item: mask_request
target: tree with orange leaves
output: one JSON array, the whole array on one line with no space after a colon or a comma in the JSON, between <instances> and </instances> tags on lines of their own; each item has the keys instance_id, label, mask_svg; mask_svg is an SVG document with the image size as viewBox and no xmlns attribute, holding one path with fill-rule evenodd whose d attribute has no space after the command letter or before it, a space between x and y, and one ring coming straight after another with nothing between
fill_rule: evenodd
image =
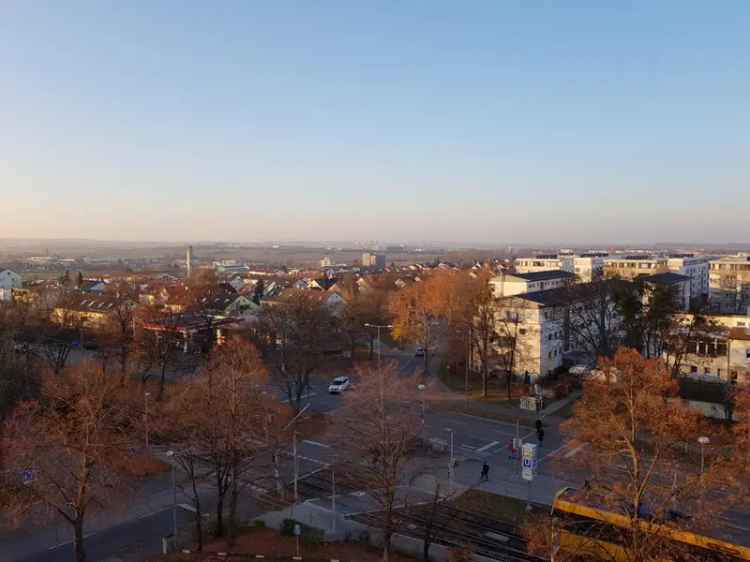
<instances>
[{"instance_id":1,"label":"tree with orange leaves","mask_svg":"<svg viewBox=\"0 0 750 562\"><path fill-rule=\"evenodd\" d=\"M629 524L622 526L592 524L583 530L579 527L575 532L591 539L600 539L621 545L624 549L617 554L635 562L665 558L686 559L689 554L684 547L658 531L650 522L657 521L674 528L706 533L720 521L719 512L728 509L739 496L734 493L736 482L731 473L730 459L732 448L726 433L705 423L700 414L692 411L677 398L678 385L661 359L644 359L636 350L620 348L612 359L601 359L598 370L584 384L582 399L575 406L573 417L562 426L563 432L582 450L570 461L589 475L574 501L623 517ZM550 544L544 544L543 522L537 521L527 534L542 555L549 553ZM697 440L701 436L709 437L709 442L715 445L707 451L705 462ZM602 551L601 556L606 557L613 552ZM562 559L567 555L562 553L555 558ZM717 502L717 492L723 496ZM576 553L566 553L574 558Z\"/></svg>"},{"instance_id":2,"label":"tree with orange leaves","mask_svg":"<svg viewBox=\"0 0 750 562\"><path fill-rule=\"evenodd\" d=\"M127 489L128 477L136 472L139 456L132 454L134 440L132 420L136 419L134 395L129 384L124 386L116 378L107 376L94 364L83 364L57 374L50 372L43 377L40 399L20 403L5 422L2 447L6 453L5 468L11 480L5 483L6 489L11 489L11 506L21 518L39 515L40 508L70 525L74 534L74 549L76 562L85 562L84 523L93 511L110 504Z\"/></svg>"}]
</instances>

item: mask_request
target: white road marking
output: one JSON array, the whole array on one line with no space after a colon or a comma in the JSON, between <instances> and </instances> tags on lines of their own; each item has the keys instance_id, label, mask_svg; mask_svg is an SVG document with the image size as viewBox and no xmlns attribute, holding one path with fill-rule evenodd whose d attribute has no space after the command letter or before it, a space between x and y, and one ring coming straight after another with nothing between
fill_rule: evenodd
<instances>
[{"instance_id":1,"label":"white road marking","mask_svg":"<svg viewBox=\"0 0 750 562\"><path fill-rule=\"evenodd\" d=\"M300 399L301 400L307 399L317 395L317 393L313 392L306 394L301 396ZM288 399L284 399L286 400L282 400L281 403L288 403L291 401Z\"/></svg>"},{"instance_id":2,"label":"white road marking","mask_svg":"<svg viewBox=\"0 0 750 562\"><path fill-rule=\"evenodd\" d=\"M585 448L589 444L584 443L567 452L564 456L564 458L570 458L572 457Z\"/></svg>"},{"instance_id":3,"label":"white road marking","mask_svg":"<svg viewBox=\"0 0 750 562\"><path fill-rule=\"evenodd\" d=\"M323 461L316 459L300 455L297 455L297 458L300 459L318 464L325 464Z\"/></svg>"},{"instance_id":4,"label":"white road marking","mask_svg":"<svg viewBox=\"0 0 750 562\"><path fill-rule=\"evenodd\" d=\"M500 444L500 442L498 441L493 441L488 444L475 450L480 453L481 453L485 451L494 447L495 446Z\"/></svg>"},{"instance_id":5,"label":"white road marking","mask_svg":"<svg viewBox=\"0 0 750 562\"><path fill-rule=\"evenodd\" d=\"M196 511L198 510L194 507L184 503L181 503L177 506L185 510L194 513L198 512Z\"/></svg>"},{"instance_id":6,"label":"white road marking","mask_svg":"<svg viewBox=\"0 0 750 562\"><path fill-rule=\"evenodd\" d=\"M328 449L331 448L330 445L326 445L326 444L311 440L304 440L303 443Z\"/></svg>"}]
</instances>

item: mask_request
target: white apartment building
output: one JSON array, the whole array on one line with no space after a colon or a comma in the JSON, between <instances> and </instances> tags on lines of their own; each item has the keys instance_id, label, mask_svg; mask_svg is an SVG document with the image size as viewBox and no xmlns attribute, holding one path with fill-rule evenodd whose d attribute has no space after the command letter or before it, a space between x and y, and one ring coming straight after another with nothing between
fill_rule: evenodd
<instances>
[{"instance_id":1,"label":"white apartment building","mask_svg":"<svg viewBox=\"0 0 750 562\"><path fill-rule=\"evenodd\" d=\"M667 266L670 271L690 277L690 297L692 303L707 302L709 295L709 263L711 260L710 256L690 254L674 254L667 257Z\"/></svg>"},{"instance_id":2,"label":"white apartment building","mask_svg":"<svg viewBox=\"0 0 750 562\"><path fill-rule=\"evenodd\" d=\"M692 352L685 355L682 361L680 370L685 375L706 380L711 380L735 382L739 384L750 384L750 316L744 315L709 315L708 320L716 327L708 333L696 336L690 343ZM686 326L693 321L693 314L684 314L679 318Z\"/></svg>"},{"instance_id":3,"label":"white apartment building","mask_svg":"<svg viewBox=\"0 0 750 562\"><path fill-rule=\"evenodd\" d=\"M495 313L497 336L495 354L497 358L491 367L492 370L502 368L509 363L503 357L508 357L510 346L514 344L512 373L517 376L529 376L531 380L551 374L554 370L562 366L564 346L564 323L566 306L558 291L545 291L517 295L500 299L496 303Z\"/></svg>"},{"instance_id":4,"label":"white apartment building","mask_svg":"<svg viewBox=\"0 0 750 562\"><path fill-rule=\"evenodd\" d=\"M709 261L709 301L712 309L721 313L730 313L750 314L750 254L739 254L735 256L726 256Z\"/></svg>"},{"instance_id":5,"label":"white apartment building","mask_svg":"<svg viewBox=\"0 0 750 562\"><path fill-rule=\"evenodd\" d=\"M603 277L605 260L608 254L595 252L588 252L573 257L573 271L580 282L587 283L595 281Z\"/></svg>"},{"instance_id":6,"label":"white apartment building","mask_svg":"<svg viewBox=\"0 0 750 562\"><path fill-rule=\"evenodd\" d=\"M520 273L541 272L546 271L561 270L571 272L573 271L573 256L566 254L540 254L533 257L524 257L515 259L514 264L516 272Z\"/></svg>"},{"instance_id":7,"label":"white apartment building","mask_svg":"<svg viewBox=\"0 0 750 562\"><path fill-rule=\"evenodd\" d=\"M22 279L20 275L10 270L0 270L0 301L12 301L12 293L13 289L22 289Z\"/></svg>"},{"instance_id":8,"label":"white apartment building","mask_svg":"<svg viewBox=\"0 0 750 562\"><path fill-rule=\"evenodd\" d=\"M507 273L501 272L500 275L493 277L489 282L493 290L493 294L495 298L499 298L562 287L575 281L575 275L566 271L558 270L552 270L550 271L545 271L522 273Z\"/></svg>"},{"instance_id":9,"label":"white apartment building","mask_svg":"<svg viewBox=\"0 0 750 562\"><path fill-rule=\"evenodd\" d=\"M514 263L516 272L527 273L560 270L575 274L580 282L589 282L599 279L603 276L604 260L607 255L607 252L586 252L579 255L570 253L550 254L542 254L532 257L517 258Z\"/></svg>"},{"instance_id":10,"label":"white apartment building","mask_svg":"<svg viewBox=\"0 0 750 562\"><path fill-rule=\"evenodd\" d=\"M667 257L659 257L640 254L633 254L635 255L611 256L605 260L604 271L605 277L610 278L615 277L626 280L632 280L643 275L651 275L668 271Z\"/></svg>"}]
</instances>

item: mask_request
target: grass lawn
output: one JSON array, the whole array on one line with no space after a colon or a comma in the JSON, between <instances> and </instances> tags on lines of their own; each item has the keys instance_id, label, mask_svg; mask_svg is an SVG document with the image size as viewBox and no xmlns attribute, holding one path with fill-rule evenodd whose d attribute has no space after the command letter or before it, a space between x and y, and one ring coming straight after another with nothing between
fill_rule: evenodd
<instances>
[{"instance_id":1,"label":"grass lawn","mask_svg":"<svg viewBox=\"0 0 750 562\"><path fill-rule=\"evenodd\" d=\"M214 540L205 545L203 554L177 554L156 558L160 562L205 562L215 560L214 553L225 552L236 555L236 558L229 557L225 560L247 560L257 555L262 555L268 560L283 559L287 560L296 554L295 539L292 537L282 536L278 531L265 528L248 528L243 530L231 548L225 540ZM356 543L323 543L321 544L302 544L301 554L304 560L328 560L335 559L344 562L379 562L382 558L382 549ZM415 559L392 552L391 558L392 562L413 562Z\"/></svg>"},{"instance_id":2,"label":"grass lawn","mask_svg":"<svg viewBox=\"0 0 750 562\"><path fill-rule=\"evenodd\" d=\"M491 518L511 523L518 526L522 525L529 513L526 510L526 502L516 498L498 495L478 490L469 490L454 500L453 504L456 508L481 514Z\"/></svg>"}]
</instances>

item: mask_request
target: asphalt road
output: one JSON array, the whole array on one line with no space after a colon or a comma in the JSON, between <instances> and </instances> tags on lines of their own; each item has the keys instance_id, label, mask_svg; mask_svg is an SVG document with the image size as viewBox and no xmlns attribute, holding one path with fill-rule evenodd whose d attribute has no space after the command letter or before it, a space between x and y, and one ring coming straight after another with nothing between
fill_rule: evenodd
<instances>
[{"instance_id":1,"label":"asphalt road","mask_svg":"<svg viewBox=\"0 0 750 562\"><path fill-rule=\"evenodd\" d=\"M86 537L85 544L88 560L103 561L112 556L116 555L124 560L141 560L161 553L161 537L172 535L172 509L168 508L156 513L118 525ZM57 546L16 560L20 562L71 562L74 558L72 542L67 542ZM193 514L179 507L177 511L179 528L185 528L192 524ZM0 560L6 560L1 554Z\"/></svg>"}]
</instances>

